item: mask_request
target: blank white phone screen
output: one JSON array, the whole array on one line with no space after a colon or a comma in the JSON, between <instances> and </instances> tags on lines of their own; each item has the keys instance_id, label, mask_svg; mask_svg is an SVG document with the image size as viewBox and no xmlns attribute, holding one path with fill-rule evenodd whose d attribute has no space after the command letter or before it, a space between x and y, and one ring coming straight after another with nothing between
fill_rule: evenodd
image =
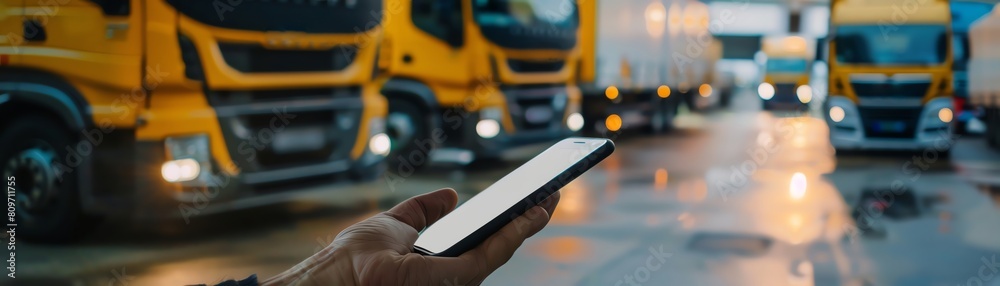
<instances>
[{"instance_id":1,"label":"blank white phone screen","mask_svg":"<svg viewBox=\"0 0 1000 286\"><path fill-rule=\"evenodd\" d=\"M433 253L443 252L487 223L514 205L522 202L528 196L603 145L605 140L585 139L567 139L551 147L513 171L426 229L419 237L415 244ZM585 142L585 144L578 144L573 142Z\"/></svg>"}]
</instances>

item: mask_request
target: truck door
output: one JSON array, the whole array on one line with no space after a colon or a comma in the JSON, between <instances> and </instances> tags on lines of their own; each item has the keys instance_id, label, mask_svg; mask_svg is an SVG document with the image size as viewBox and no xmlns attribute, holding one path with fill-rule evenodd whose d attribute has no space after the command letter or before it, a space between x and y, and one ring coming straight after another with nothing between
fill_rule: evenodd
<instances>
[{"instance_id":1,"label":"truck door","mask_svg":"<svg viewBox=\"0 0 1000 286\"><path fill-rule=\"evenodd\" d=\"M446 85L466 85L469 81L469 77L468 46L466 36L466 23L462 4L469 1L455 0L412 0L410 8L410 18L413 25L399 25L405 27L415 27L415 30L400 29L394 32L392 38L394 49L398 50L395 54L401 61L396 74L403 76L417 78Z\"/></svg>"},{"instance_id":2,"label":"truck door","mask_svg":"<svg viewBox=\"0 0 1000 286\"><path fill-rule=\"evenodd\" d=\"M143 106L145 98L141 83L143 72L141 65L142 13L141 9L143 0L62 0L30 1L24 0L24 43L19 47L22 66L56 74L67 80L83 94L90 106L95 123L105 119L120 127L133 127L137 113L134 108Z\"/></svg>"},{"instance_id":3,"label":"truck door","mask_svg":"<svg viewBox=\"0 0 1000 286\"><path fill-rule=\"evenodd\" d=\"M23 42L24 21L23 12L23 0L0 0L0 67L11 63L19 52L18 48Z\"/></svg>"}]
</instances>

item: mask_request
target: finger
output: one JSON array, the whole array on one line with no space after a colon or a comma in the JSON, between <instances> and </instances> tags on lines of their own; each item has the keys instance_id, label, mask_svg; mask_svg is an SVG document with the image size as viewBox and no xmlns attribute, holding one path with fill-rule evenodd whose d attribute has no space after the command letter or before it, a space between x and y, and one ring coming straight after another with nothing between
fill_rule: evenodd
<instances>
[{"instance_id":1,"label":"finger","mask_svg":"<svg viewBox=\"0 0 1000 286\"><path fill-rule=\"evenodd\" d=\"M468 261L472 261L482 266L481 272L487 275L491 273L508 261L525 240L532 234L537 232L543 228L550 217L543 207L536 206L528 210L525 214L518 217L509 223L478 246L459 257Z\"/></svg>"},{"instance_id":2,"label":"finger","mask_svg":"<svg viewBox=\"0 0 1000 286\"><path fill-rule=\"evenodd\" d=\"M539 206L543 207L549 215L551 217L554 213L560 200L561 196L560 192L558 191L551 195L539 204Z\"/></svg>"},{"instance_id":3,"label":"finger","mask_svg":"<svg viewBox=\"0 0 1000 286\"><path fill-rule=\"evenodd\" d=\"M560 195L559 192L554 193L539 204L538 206L543 208L546 212L547 216L544 223L542 228L539 228L530 233L529 233L528 237L532 237L544 227L550 221L560 199Z\"/></svg>"},{"instance_id":4,"label":"finger","mask_svg":"<svg viewBox=\"0 0 1000 286\"><path fill-rule=\"evenodd\" d=\"M385 213L389 216L412 227L417 231L421 231L427 226L433 223L454 209L457 203L458 199L456 192L452 189L442 189L437 191L414 197L402 202Z\"/></svg>"}]
</instances>

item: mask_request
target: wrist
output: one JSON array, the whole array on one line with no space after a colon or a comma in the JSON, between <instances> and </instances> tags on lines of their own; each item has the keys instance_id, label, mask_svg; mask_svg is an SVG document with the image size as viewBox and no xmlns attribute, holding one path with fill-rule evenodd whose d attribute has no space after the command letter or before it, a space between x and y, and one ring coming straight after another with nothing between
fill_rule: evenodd
<instances>
[{"instance_id":1,"label":"wrist","mask_svg":"<svg viewBox=\"0 0 1000 286\"><path fill-rule=\"evenodd\" d=\"M260 286L291 285L299 285L303 286L320 285L356 285L356 279L351 258L345 251L337 247L332 246L328 246L301 263L273 277L262 282Z\"/></svg>"}]
</instances>

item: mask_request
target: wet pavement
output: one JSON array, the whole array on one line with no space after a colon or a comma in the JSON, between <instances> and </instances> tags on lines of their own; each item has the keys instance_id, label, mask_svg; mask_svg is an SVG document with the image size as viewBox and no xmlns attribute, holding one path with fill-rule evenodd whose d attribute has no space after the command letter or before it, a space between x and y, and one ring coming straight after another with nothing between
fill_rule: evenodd
<instances>
[{"instance_id":1,"label":"wet pavement","mask_svg":"<svg viewBox=\"0 0 1000 286\"><path fill-rule=\"evenodd\" d=\"M689 118L698 127L655 137L630 136L616 141L617 151L613 156L562 190L562 200L548 227L526 242L509 263L491 276L484 285L1000 285L999 265L990 264L1000 256L1000 192L992 185L1000 186L1000 153L988 149L980 138L964 137L957 139L950 157L933 151L913 153L861 152L834 154L824 121L806 116L774 115L753 110L757 99L745 94L737 98L735 111L720 111ZM297 263L330 242L341 229L412 195L445 187L455 187L465 200L518 165L513 162L497 166L477 166L470 171L432 169L406 178L392 186L383 179L369 184L335 187L327 194L302 202L192 218L189 224L178 222L155 226L106 223L94 234L74 245L19 245L18 285L177 285L215 282L254 274L268 278Z\"/></svg>"}]
</instances>

